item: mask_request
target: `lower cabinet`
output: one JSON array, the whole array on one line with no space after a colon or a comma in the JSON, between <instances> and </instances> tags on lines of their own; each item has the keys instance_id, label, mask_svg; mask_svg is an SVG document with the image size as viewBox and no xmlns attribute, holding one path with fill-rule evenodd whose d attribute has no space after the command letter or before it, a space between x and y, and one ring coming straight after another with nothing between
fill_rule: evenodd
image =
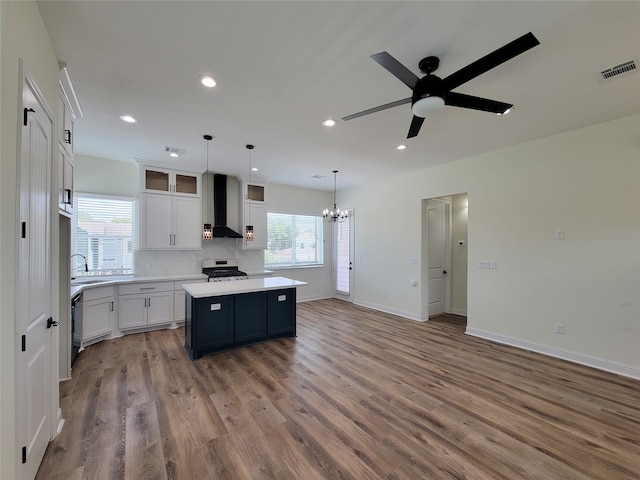
<instances>
[{"instance_id":1,"label":"lower cabinet","mask_svg":"<svg viewBox=\"0 0 640 480\"><path fill-rule=\"evenodd\" d=\"M296 289L288 289L201 298L194 298L186 293L185 347L193 361L205 355L232 348L261 342L280 337L296 335Z\"/></svg>"},{"instance_id":2,"label":"lower cabinet","mask_svg":"<svg viewBox=\"0 0 640 480\"><path fill-rule=\"evenodd\" d=\"M174 319L174 282L155 282L153 283L140 283L128 285L120 285L119 290L119 306L118 317L120 330L134 329L151 325L161 325L170 324Z\"/></svg>"},{"instance_id":3,"label":"lower cabinet","mask_svg":"<svg viewBox=\"0 0 640 480\"><path fill-rule=\"evenodd\" d=\"M296 304L296 289L290 289L286 290L267 291L267 315L270 320L267 326L268 328L267 335L272 336L290 333L295 337L296 331L296 316L295 312Z\"/></svg>"},{"instance_id":4,"label":"lower cabinet","mask_svg":"<svg viewBox=\"0 0 640 480\"><path fill-rule=\"evenodd\" d=\"M76 341L85 342L112 333L114 313L114 291L113 287L97 287L88 289L83 294L83 303L82 324L79 333L80 339L73 339Z\"/></svg>"},{"instance_id":5,"label":"lower cabinet","mask_svg":"<svg viewBox=\"0 0 640 480\"><path fill-rule=\"evenodd\" d=\"M234 335L235 343L244 343L262 339L267 335L266 296L264 292L254 292L252 293L240 294L232 297L234 301Z\"/></svg>"},{"instance_id":6,"label":"lower cabinet","mask_svg":"<svg viewBox=\"0 0 640 480\"><path fill-rule=\"evenodd\" d=\"M197 283L202 283L208 281L200 279L198 280L180 281L174 282L174 321L178 324L183 324L185 320L185 303L186 293L183 287L184 284Z\"/></svg>"}]
</instances>

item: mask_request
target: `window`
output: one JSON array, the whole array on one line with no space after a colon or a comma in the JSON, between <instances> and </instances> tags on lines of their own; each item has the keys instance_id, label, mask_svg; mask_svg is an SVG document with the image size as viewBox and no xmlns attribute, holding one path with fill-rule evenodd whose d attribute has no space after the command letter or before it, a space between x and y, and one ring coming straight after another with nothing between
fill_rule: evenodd
<instances>
[{"instance_id":1,"label":"window","mask_svg":"<svg viewBox=\"0 0 640 480\"><path fill-rule=\"evenodd\" d=\"M76 206L72 221L72 249L71 276L124 275L133 274L134 198L103 196L75 193Z\"/></svg>"},{"instance_id":2,"label":"window","mask_svg":"<svg viewBox=\"0 0 640 480\"><path fill-rule=\"evenodd\" d=\"M323 222L321 216L301 215L274 213L268 212L267 217L267 248L265 252L265 268L279 268L323 265Z\"/></svg>"}]
</instances>

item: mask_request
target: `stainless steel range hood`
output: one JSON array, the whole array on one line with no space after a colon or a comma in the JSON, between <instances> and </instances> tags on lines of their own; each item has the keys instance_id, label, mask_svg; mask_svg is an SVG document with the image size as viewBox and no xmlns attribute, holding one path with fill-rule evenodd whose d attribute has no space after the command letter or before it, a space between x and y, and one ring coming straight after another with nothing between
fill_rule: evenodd
<instances>
[{"instance_id":1,"label":"stainless steel range hood","mask_svg":"<svg viewBox=\"0 0 640 480\"><path fill-rule=\"evenodd\" d=\"M213 238L243 238L243 236L227 226L227 176L222 174L214 174L213 185L214 224L212 234Z\"/></svg>"}]
</instances>

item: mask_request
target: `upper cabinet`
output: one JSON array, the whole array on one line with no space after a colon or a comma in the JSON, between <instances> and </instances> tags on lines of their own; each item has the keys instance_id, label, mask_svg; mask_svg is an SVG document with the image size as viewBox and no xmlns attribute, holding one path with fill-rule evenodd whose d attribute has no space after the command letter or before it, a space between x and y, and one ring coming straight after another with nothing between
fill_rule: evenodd
<instances>
[{"instance_id":1,"label":"upper cabinet","mask_svg":"<svg viewBox=\"0 0 640 480\"><path fill-rule=\"evenodd\" d=\"M159 167L143 166L141 178L142 182L141 191L145 193L151 193L199 197L201 194L201 176L198 174L176 171Z\"/></svg>"},{"instance_id":2,"label":"upper cabinet","mask_svg":"<svg viewBox=\"0 0 640 480\"><path fill-rule=\"evenodd\" d=\"M61 88L59 96L59 116L58 120L59 142L69 156L73 155L74 129L74 125L75 117L68 102L67 97L63 90Z\"/></svg>"},{"instance_id":3,"label":"upper cabinet","mask_svg":"<svg viewBox=\"0 0 640 480\"><path fill-rule=\"evenodd\" d=\"M247 181L240 177L240 203L239 208L240 222L240 226L242 230L243 238L241 242L241 249L246 250L263 250L267 248L267 209L266 184Z\"/></svg>"},{"instance_id":4,"label":"upper cabinet","mask_svg":"<svg viewBox=\"0 0 640 480\"><path fill-rule=\"evenodd\" d=\"M59 213L69 217L73 214L74 206L74 198L73 175L74 167L73 158L64 148L62 144L59 144L58 155L58 159L59 191L58 195L59 209Z\"/></svg>"},{"instance_id":5,"label":"upper cabinet","mask_svg":"<svg viewBox=\"0 0 640 480\"><path fill-rule=\"evenodd\" d=\"M201 178L199 174L176 171L159 167L142 166L141 170L140 225L139 233L140 237L139 245L140 249L170 249L189 250L202 248L202 221L200 192L201 186Z\"/></svg>"},{"instance_id":6,"label":"upper cabinet","mask_svg":"<svg viewBox=\"0 0 640 480\"><path fill-rule=\"evenodd\" d=\"M74 124L76 120L83 118L83 112L67 68L63 67L60 71L59 78L59 98L57 127L58 131L58 192L59 213L70 217L74 210L74 140Z\"/></svg>"},{"instance_id":7,"label":"upper cabinet","mask_svg":"<svg viewBox=\"0 0 640 480\"><path fill-rule=\"evenodd\" d=\"M242 189L243 201L253 203L266 204L266 184L242 180L241 181Z\"/></svg>"}]
</instances>

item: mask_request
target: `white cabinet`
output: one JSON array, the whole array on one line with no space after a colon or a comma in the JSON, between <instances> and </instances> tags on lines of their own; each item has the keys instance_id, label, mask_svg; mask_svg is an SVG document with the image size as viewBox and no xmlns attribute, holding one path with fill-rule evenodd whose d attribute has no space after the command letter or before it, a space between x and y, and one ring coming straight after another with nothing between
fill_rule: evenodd
<instances>
[{"instance_id":1,"label":"white cabinet","mask_svg":"<svg viewBox=\"0 0 640 480\"><path fill-rule=\"evenodd\" d=\"M142 166L141 179L141 191L145 193L152 193L168 195L174 195L194 197L200 197L201 193L201 176L197 174L149 166Z\"/></svg>"},{"instance_id":2,"label":"white cabinet","mask_svg":"<svg viewBox=\"0 0 640 480\"><path fill-rule=\"evenodd\" d=\"M144 327L148 325L165 325L173 322L174 304L174 282L153 282L151 283L138 283L127 285L120 285L119 290L119 326L121 330Z\"/></svg>"},{"instance_id":3,"label":"white cabinet","mask_svg":"<svg viewBox=\"0 0 640 480\"><path fill-rule=\"evenodd\" d=\"M59 142L69 156L73 155L74 129L74 122L75 118L63 91L61 89L59 96L59 118L58 116Z\"/></svg>"},{"instance_id":4,"label":"white cabinet","mask_svg":"<svg viewBox=\"0 0 640 480\"><path fill-rule=\"evenodd\" d=\"M194 250L202 248L202 229L201 206L200 198L195 198L172 196L157 194L140 194L140 249L171 249Z\"/></svg>"},{"instance_id":5,"label":"white cabinet","mask_svg":"<svg viewBox=\"0 0 640 480\"><path fill-rule=\"evenodd\" d=\"M59 209L59 213L70 217L73 214L74 202L73 170L74 170L73 158L60 144L58 151L58 155L59 191L58 195Z\"/></svg>"},{"instance_id":6,"label":"white cabinet","mask_svg":"<svg viewBox=\"0 0 640 480\"><path fill-rule=\"evenodd\" d=\"M114 314L114 289L110 286L104 287L98 287L88 288L83 291L83 305L82 322L80 335L80 339L75 338L83 343L112 333Z\"/></svg>"},{"instance_id":7,"label":"white cabinet","mask_svg":"<svg viewBox=\"0 0 640 480\"><path fill-rule=\"evenodd\" d=\"M202 279L198 280L178 281L174 283L174 322L182 324L185 320L185 296L186 298L185 289L181 286L185 284L196 283L206 283L208 279Z\"/></svg>"},{"instance_id":8,"label":"white cabinet","mask_svg":"<svg viewBox=\"0 0 640 480\"><path fill-rule=\"evenodd\" d=\"M267 216L266 205L257 204L246 202L242 206L242 211L240 224L244 235L241 248L244 250L263 250L267 248ZM247 236L247 227L252 226L253 240L250 240Z\"/></svg>"},{"instance_id":9,"label":"white cabinet","mask_svg":"<svg viewBox=\"0 0 640 480\"><path fill-rule=\"evenodd\" d=\"M266 185L261 183L246 181L240 178L240 206L239 210L240 216L239 222L243 238L241 242L241 249L246 250L263 250L267 248L267 222Z\"/></svg>"}]
</instances>

